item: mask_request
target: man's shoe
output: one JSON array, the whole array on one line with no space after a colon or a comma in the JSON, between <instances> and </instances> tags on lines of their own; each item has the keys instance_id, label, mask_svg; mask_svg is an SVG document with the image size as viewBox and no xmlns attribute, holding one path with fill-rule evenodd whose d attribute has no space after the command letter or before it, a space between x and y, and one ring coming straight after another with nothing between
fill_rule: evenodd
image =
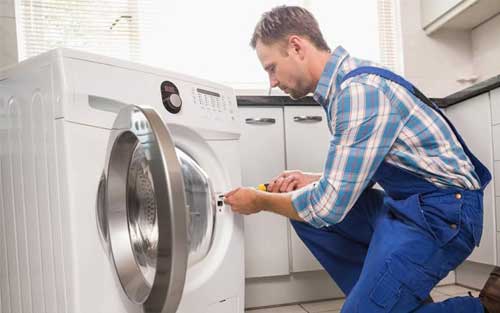
<instances>
[{"instance_id":1,"label":"man's shoe","mask_svg":"<svg viewBox=\"0 0 500 313\"><path fill-rule=\"evenodd\" d=\"M481 291L479 297L481 302L485 308L486 312L491 313L500 313L500 267L495 267L485 285Z\"/></svg>"}]
</instances>

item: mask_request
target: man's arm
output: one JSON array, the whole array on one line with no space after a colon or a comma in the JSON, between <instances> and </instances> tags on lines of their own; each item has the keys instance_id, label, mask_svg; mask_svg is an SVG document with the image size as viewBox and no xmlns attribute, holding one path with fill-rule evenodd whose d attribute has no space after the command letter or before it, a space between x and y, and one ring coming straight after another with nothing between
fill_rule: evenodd
<instances>
[{"instance_id":1,"label":"man's arm","mask_svg":"<svg viewBox=\"0 0 500 313\"><path fill-rule=\"evenodd\" d=\"M290 194L281 194L277 193L261 192L258 198L258 206L263 210L272 212L289 218L298 221L304 221L298 214L294 207L293 207Z\"/></svg>"},{"instance_id":2,"label":"man's arm","mask_svg":"<svg viewBox=\"0 0 500 313\"><path fill-rule=\"evenodd\" d=\"M298 214L292 204L291 195L287 193L270 193L256 190L252 188L238 188L225 195L224 202L232 207L233 212L247 215L257 213L261 211L267 211L282 215L291 219L299 221L303 221Z\"/></svg>"}]
</instances>

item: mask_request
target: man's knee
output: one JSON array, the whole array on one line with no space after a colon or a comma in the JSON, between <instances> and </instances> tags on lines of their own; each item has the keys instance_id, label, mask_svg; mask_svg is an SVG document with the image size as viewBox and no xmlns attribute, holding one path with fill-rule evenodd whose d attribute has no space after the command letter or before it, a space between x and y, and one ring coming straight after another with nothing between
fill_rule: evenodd
<instances>
[{"instance_id":1,"label":"man's knee","mask_svg":"<svg viewBox=\"0 0 500 313\"><path fill-rule=\"evenodd\" d=\"M401 299L403 291L403 286L395 280L384 277L379 280L375 285L369 288L362 290L356 286L351 294L347 298L342 308L342 313L377 313L396 312L394 309L397 304ZM401 313L405 312L396 311Z\"/></svg>"},{"instance_id":2,"label":"man's knee","mask_svg":"<svg viewBox=\"0 0 500 313\"><path fill-rule=\"evenodd\" d=\"M341 313L387 313L391 312L406 313L411 312L421 304L421 303L408 289L403 286L397 289L386 289L382 286L377 286L370 290L367 294L357 293L353 293L348 296L342 308Z\"/></svg>"},{"instance_id":3,"label":"man's knee","mask_svg":"<svg viewBox=\"0 0 500 313\"><path fill-rule=\"evenodd\" d=\"M356 285L348 296L341 312L346 313L363 313L367 312L374 313L396 312L401 313L411 312L423 304L435 284L435 280L421 272L416 269L415 265L399 262L397 258L390 258L391 261L387 260L384 265L371 268L361 276Z\"/></svg>"}]
</instances>

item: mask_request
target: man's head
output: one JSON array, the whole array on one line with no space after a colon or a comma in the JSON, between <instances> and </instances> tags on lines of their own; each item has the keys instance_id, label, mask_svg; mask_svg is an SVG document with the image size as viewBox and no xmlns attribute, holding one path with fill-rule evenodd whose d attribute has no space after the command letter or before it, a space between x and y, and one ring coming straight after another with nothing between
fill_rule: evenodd
<instances>
[{"instance_id":1,"label":"man's head","mask_svg":"<svg viewBox=\"0 0 500 313\"><path fill-rule=\"evenodd\" d=\"M259 60L269 76L271 87L278 87L288 94L293 98L301 98L313 91L325 64L329 57L330 49L323 38L317 22L310 12L302 8L294 6L279 6L263 14L255 29L250 45L256 50Z\"/></svg>"}]
</instances>

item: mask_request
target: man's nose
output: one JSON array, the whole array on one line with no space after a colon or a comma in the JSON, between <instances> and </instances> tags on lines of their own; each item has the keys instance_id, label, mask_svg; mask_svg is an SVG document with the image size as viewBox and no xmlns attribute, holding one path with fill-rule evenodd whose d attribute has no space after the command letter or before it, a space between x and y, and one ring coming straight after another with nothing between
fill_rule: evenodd
<instances>
[{"instance_id":1,"label":"man's nose","mask_svg":"<svg viewBox=\"0 0 500 313\"><path fill-rule=\"evenodd\" d=\"M270 79L270 84L271 88L277 87L279 83L279 81L273 77L268 78Z\"/></svg>"}]
</instances>

